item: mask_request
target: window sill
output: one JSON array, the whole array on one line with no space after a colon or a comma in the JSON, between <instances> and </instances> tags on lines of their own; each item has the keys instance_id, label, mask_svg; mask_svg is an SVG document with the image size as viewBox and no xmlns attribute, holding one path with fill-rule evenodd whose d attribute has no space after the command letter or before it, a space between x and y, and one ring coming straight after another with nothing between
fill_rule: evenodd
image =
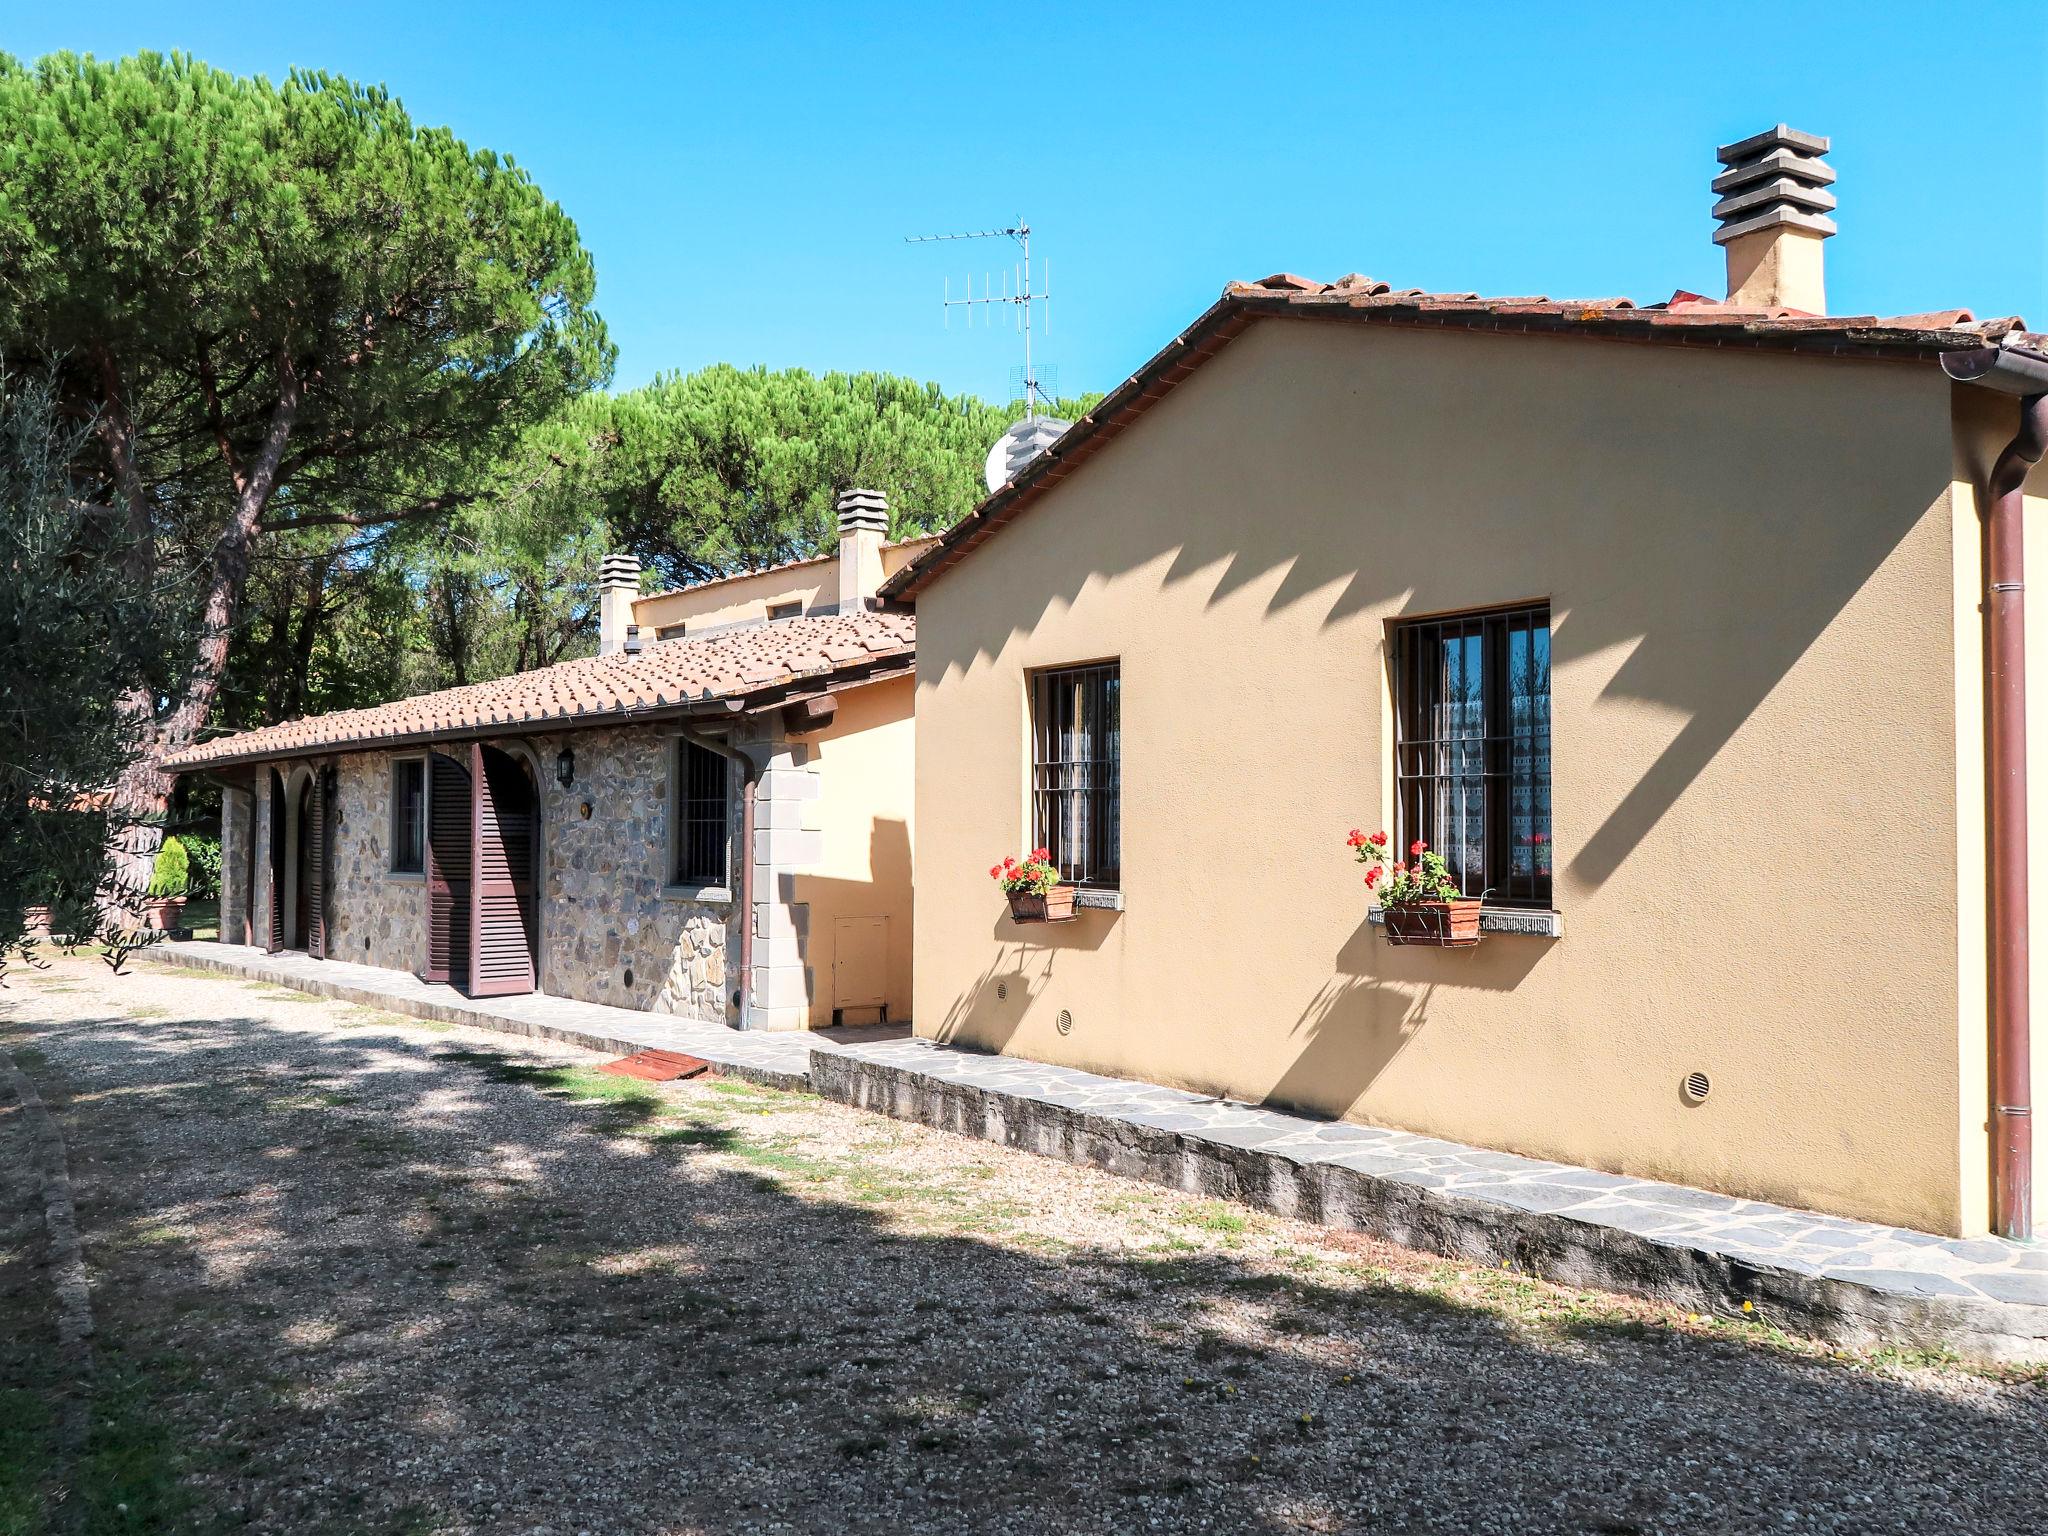
<instances>
[{"instance_id":1,"label":"window sill","mask_svg":"<svg viewBox=\"0 0 2048 1536\"><path fill-rule=\"evenodd\" d=\"M671 885L661 888L661 899L709 904L731 904L733 897L730 888L722 885Z\"/></svg>"},{"instance_id":2,"label":"window sill","mask_svg":"<svg viewBox=\"0 0 2048 1536\"><path fill-rule=\"evenodd\" d=\"M1480 929L1482 935L1519 936L1557 939L1562 937L1562 913L1552 910L1492 907L1482 909ZM1370 909L1369 920L1372 924L1384 926L1385 910L1376 904Z\"/></svg>"},{"instance_id":3,"label":"window sill","mask_svg":"<svg viewBox=\"0 0 2048 1536\"><path fill-rule=\"evenodd\" d=\"M1075 893L1075 906L1077 910L1091 909L1121 912L1126 908L1121 890L1078 887Z\"/></svg>"},{"instance_id":4,"label":"window sill","mask_svg":"<svg viewBox=\"0 0 2048 1536\"><path fill-rule=\"evenodd\" d=\"M405 871L387 870L386 879L396 882L410 884L423 884L425 880L425 875L423 871Z\"/></svg>"}]
</instances>

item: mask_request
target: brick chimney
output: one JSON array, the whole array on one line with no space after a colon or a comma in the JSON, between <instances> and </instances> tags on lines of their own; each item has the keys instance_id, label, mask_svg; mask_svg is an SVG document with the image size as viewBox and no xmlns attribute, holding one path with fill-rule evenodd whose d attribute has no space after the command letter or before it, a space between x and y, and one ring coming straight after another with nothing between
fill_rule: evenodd
<instances>
[{"instance_id":1,"label":"brick chimney","mask_svg":"<svg viewBox=\"0 0 2048 1536\"><path fill-rule=\"evenodd\" d=\"M873 607L883 574L881 552L888 528L888 505L884 493L854 488L843 493L837 500L839 538L838 607L842 613Z\"/></svg>"},{"instance_id":2,"label":"brick chimney","mask_svg":"<svg viewBox=\"0 0 2048 1536\"><path fill-rule=\"evenodd\" d=\"M616 553L605 557L601 568L600 587L600 654L612 654L629 650L629 639L635 637L633 602L639 591L640 563L635 555Z\"/></svg>"},{"instance_id":3,"label":"brick chimney","mask_svg":"<svg viewBox=\"0 0 2048 1536\"><path fill-rule=\"evenodd\" d=\"M1787 307L1815 314L1825 314L1822 242L1837 232L1829 213L1837 203L1828 189L1836 174L1823 160L1831 140L1781 125L1717 150L1717 160L1727 168L1710 183L1720 198L1712 210L1721 225L1713 237L1727 255L1727 302L1748 307Z\"/></svg>"}]
</instances>

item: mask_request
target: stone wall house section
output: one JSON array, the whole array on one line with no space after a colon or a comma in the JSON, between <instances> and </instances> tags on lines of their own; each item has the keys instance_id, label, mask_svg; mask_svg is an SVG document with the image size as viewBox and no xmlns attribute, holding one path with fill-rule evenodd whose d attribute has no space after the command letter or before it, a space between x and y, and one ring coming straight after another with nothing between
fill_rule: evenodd
<instances>
[{"instance_id":1,"label":"stone wall house section","mask_svg":"<svg viewBox=\"0 0 2048 1536\"><path fill-rule=\"evenodd\" d=\"M348 755L337 760L338 779L332 836L333 864L329 897L329 958L412 972L423 964L426 916L426 888L423 874L392 872L392 793L395 764L403 755L418 758L422 753Z\"/></svg>"},{"instance_id":2,"label":"stone wall house section","mask_svg":"<svg viewBox=\"0 0 2048 1536\"><path fill-rule=\"evenodd\" d=\"M270 921L271 883L266 877L270 859L271 801L275 783L272 765L264 764L257 767L251 833L252 852L249 868L254 885L254 898L250 906L254 927L246 941L263 948ZM224 847L224 864L228 856Z\"/></svg>"},{"instance_id":3,"label":"stone wall house section","mask_svg":"<svg viewBox=\"0 0 2048 1536\"><path fill-rule=\"evenodd\" d=\"M246 919L249 909L251 870L247 857L253 833L255 799L252 791L228 786L222 793L222 852L220 886L219 932L222 942L241 945L250 942Z\"/></svg>"},{"instance_id":4,"label":"stone wall house section","mask_svg":"<svg viewBox=\"0 0 2048 1536\"><path fill-rule=\"evenodd\" d=\"M532 738L542 773L544 892L540 907L540 988L554 995L723 1023L737 1018L729 978L737 974L738 927L730 921L730 902L678 897L668 883L670 792L675 732L650 724ZM575 753L575 781L565 791L554 776L557 753L566 746ZM738 843L739 788L735 781L729 799L729 836Z\"/></svg>"}]
</instances>

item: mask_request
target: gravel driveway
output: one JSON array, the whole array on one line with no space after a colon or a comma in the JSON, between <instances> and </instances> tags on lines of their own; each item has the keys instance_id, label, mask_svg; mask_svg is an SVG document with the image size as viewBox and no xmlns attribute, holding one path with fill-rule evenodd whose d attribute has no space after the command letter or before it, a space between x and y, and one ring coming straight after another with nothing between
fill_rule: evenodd
<instances>
[{"instance_id":1,"label":"gravel driveway","mask_svg":"<svg viewBox=\"0 0 2048 1536\"><path fill-rule=\"evenodd\" d=\"M116 977L84 959L9 980L0 1034L55 1112L68 1140L98 1323L92 1442L70 1454L59 1445L41 1229L19 1111L0 1114L0 1533L49 1529L395 1533L856 1532L2011 1532L2048 1528L2048 1387L1935 1361L1831 1356L1741 1319L1707 1319L1454 1264L727 1080L654 1087L591 1073L599 1058L169 968Z\"/></svg>"}]
</instances>

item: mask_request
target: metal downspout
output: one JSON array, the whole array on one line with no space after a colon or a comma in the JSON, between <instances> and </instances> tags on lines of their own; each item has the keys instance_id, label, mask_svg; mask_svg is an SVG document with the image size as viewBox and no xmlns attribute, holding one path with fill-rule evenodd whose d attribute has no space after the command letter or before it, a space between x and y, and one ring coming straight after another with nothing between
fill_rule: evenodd
<instances>
[{"instance_id":1,"label":"metal downspout","mask_svg":"<svg viewBox=\"0 0 2048 1536\"><path fill-rule=\"evenodd\" d=\"M2005 1238L2026 1239L2033 1237L2028 846L2028 792L2023 483L2048 448L2048 394L2023 398L2019 431L1997 458L1986 485L1990 498L1985 521L1987 556L1987 725L1990 766L1991 984L1991 1034L1994 1231Z\"/></svg>"},{"instance_id":2,"label":"metal downspout","mask_svg":"<svg viewBox=\"0 0 2048 1536\"><path fill-rule=\"evenodd\" d=\"M740 924L738 1028L743 1031L752 1029L752 973L754 886L755 798L760 769L743 750L730 744L725 738L707 735L686 726L678 726L680 736L738 765L742 775L742 805L738 878L734 895L735 914Z\"/></svg>"}]
</instances>

